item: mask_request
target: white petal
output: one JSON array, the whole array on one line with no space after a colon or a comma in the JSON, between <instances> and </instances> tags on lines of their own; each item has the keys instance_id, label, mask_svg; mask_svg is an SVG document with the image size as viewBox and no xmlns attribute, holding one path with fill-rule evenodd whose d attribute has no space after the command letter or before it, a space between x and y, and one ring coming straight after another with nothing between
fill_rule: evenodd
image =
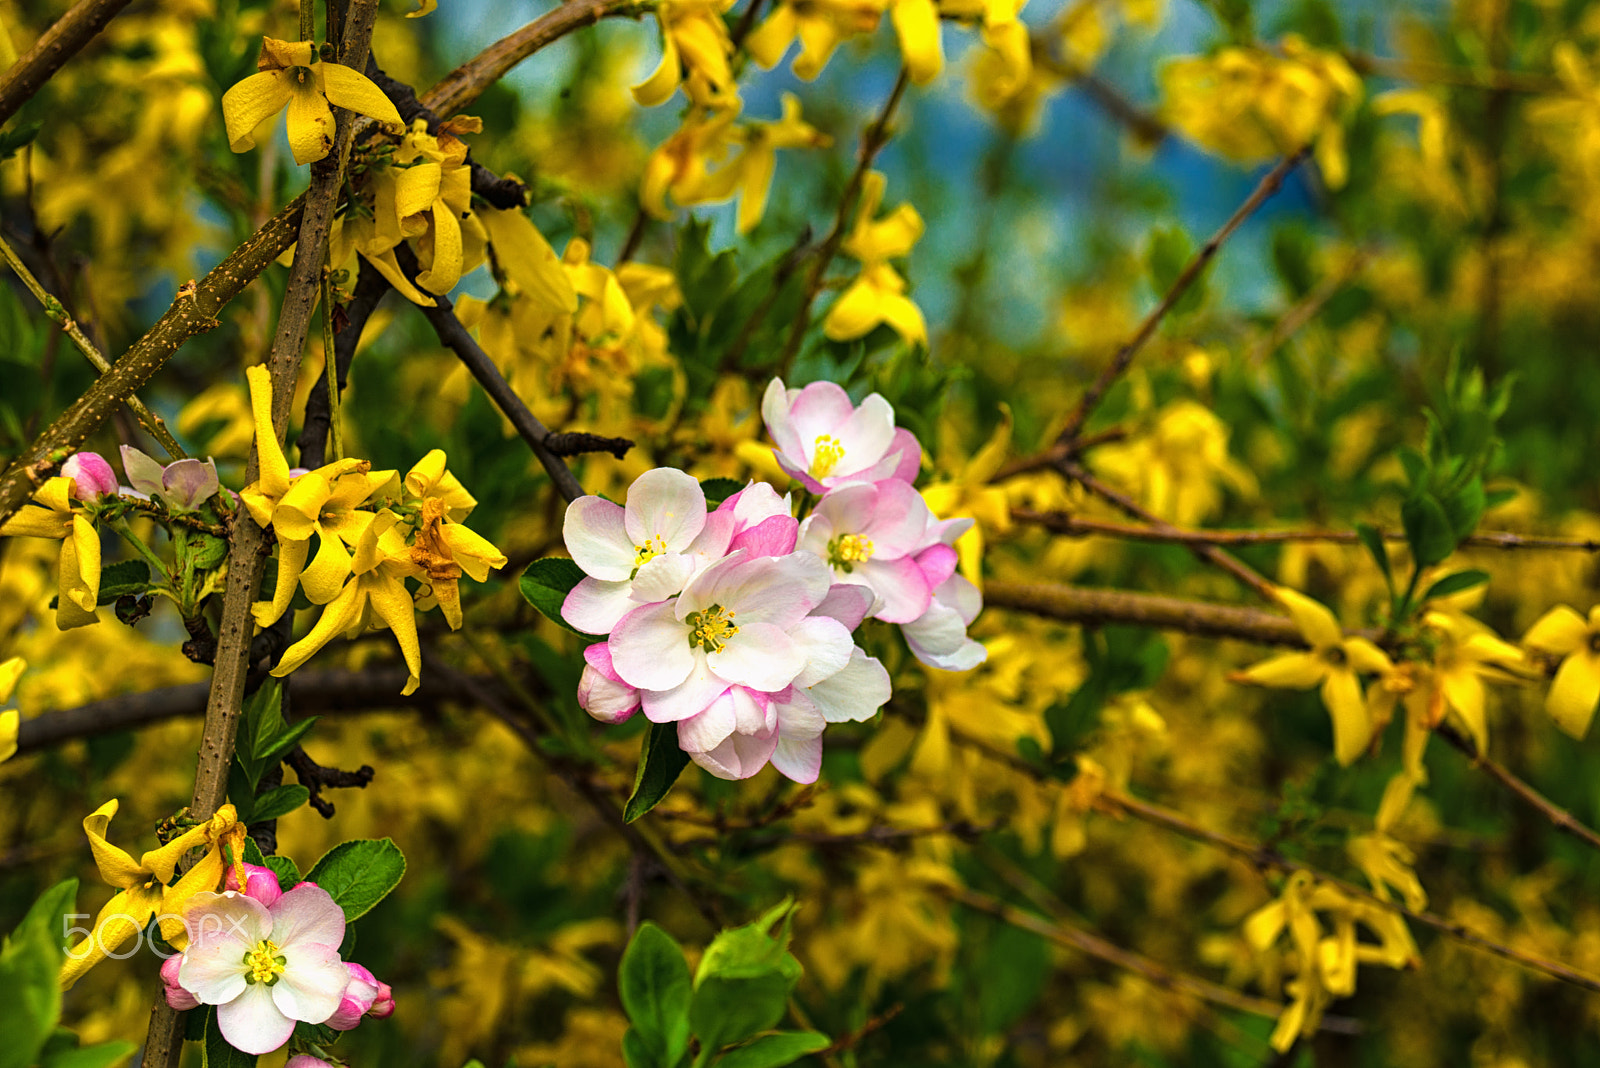
<instances>
[{"instance_id":1,"label":"white petal","mask_svg":"<svg viewBox=\"0 0 1600 1068\"><path fill-rule=\"evenodd\" d=\"M315 1024L325 1021L338 1009L345 990L350 981L350 973L339 957L337 945L298 944L291 950L285 949L286 964L278 982L272 986L273 999L277 1007L289 1018Z\"/></svg>"},{"instance_id":2,"label":"white petal","mask_svg":"<svg viewBox=\"0 0 1600 1068\"><path fill-rule=\"evenodd\" d=\"M642 474L628 490L624 521L627 535L636 547L653 538L662 540L666 551L679 552L686 548L700 532L705 523L706 509L704 494L697 480L683 471L671 468L656 468Z\"/></svg>"},{"instance_id":3,"label":"white petal","mask_svg":"<svg viewBox=\"0 0 1600 1068\"><path fill-rule=\"evenodd\" d=\"M808 695L819 711L828 722L862 721L871 718L889 698L892 690L889 675L882 664L856 647L852 652L849 664L841 671L807 690Z\"/></svg>"},{"instance_id":4,"label":"white petal","mask_svg":"<svg viewBox=\"0 0 1600 1068\"><path fill-rule=\"evenodd\" d=\"M795 461L803 459L799 436L790 419L791 400L780 379L775 378L769 384L764 394L762 404L762 415L768 431L780 451L786 453Z\"/></svg>"},{"instance_id":5,"label":"white petal","mask_svg":"<svg viewBox=\"0 0 1600 1068\"><path fill-rule=\"evenodd\" d=\"M640 568L632 583L632 597L636 604L641 604L665 601L681 592L696 570L694 558L686 554L668 553L649 560Z\"/></svg>"},{"instance_id":6,"label":"white petal","mask_svg":"<svg viewBox=\"0 0 1600 1068\"><path fill-rule=\"evenodd\" d=\"M913 647L935 656L947 656L959 649L966 640L966 624L955 609L935 600L922 616L911 622L902 624L902 631L907 640ZM918 658L926 661L922 652L918 652Z\"/></svg>"},{"instance_id":7,"label":"white petal","mask_svg":"<svg viewBox=\"0 0 1600 1068\"><path fill-rule=\"evenodd\" d=\"M179 985L204 1004L224 1004L238 997L247 986L243 958L248 946L225 939L213 939L208 943L191 945L183 957L179 967Z\"/></svg>"},{"instance_id":8,"label":"white petal","mask_svg":"<svg viewBox=\"0 0 1600 1068\"><path fill-rule=\"evenodd\" d=\"M910 556L892 560L871 559L854 565L854 571L850 577L860 576L880 599L874 610L874 617L892 623L906 623L921 617L932 603L932 592L921 569Z\"/></svg>"},{"instance_id":9,"label":"white petal","mask_svg":"<svg viewBox=\"0 0 1600 1068\"><path fill-rule=\"evenodd\" d=\"M839 672L849 663L854 647L849 630L837 620L826 616L814 615L801 620L788 633L804 657L807 664L793 682L797 687L809 687Z\"/></svg>"},{"instance_id":10,"label":"white petal","mask_svg":"<svg viewBox=\"0 0 1600 1068\"><path fill-rule=\"evenodd\" d=\"M832 586L824 599L811 613L815 616L825 616L838 620L850 631L854 631L871 611L876 597L867 587L853 583L837 583Z\"/></svg>"},{"instance_id":11,"label":"white petal","mask_svg":"<svg viewBox=\"0 0 1600 1068\"><path fill-rule=\"evenodd\" d=\"M624 682L644 690L670 690L682 683L694 669L695 661L688 639L690 629L674 616L674 602L663 602L637 608L624 617L613 630L609 641L614 669Z\"/></svg>"},{"instance_id":12,"label":"white petal","mask_svg":"<svg viewBox=\"0 0 1600 1068\"><path fill-rule=\"evenodd\" d=\"M832 583L832 573L823 559L807 553L797 553L784 557L755 559L723 573L717 586L713 603L721 604L735 612L738 625L742 627L749 623L769 623L785 629L806 616L825 598Z\"/></svg>"},{"instance_id":13,"label":"white petal","mask_svg":"<svg viewBox=\"0 0 1600 1068\"><path fill-rule=\"evenodd\" d=\"M584 578L570 591L562 605L561 616L568 624L588 634L601 635L609 634L627 613L639 607L641 603L631 596L632 583L626 580L606 581L594 578Z\"/></svg>"},{"instance_id":14,"label":"white petal","mask_svg":"<svg viewBox=\"0 0 1600 1068\"><path fill-rule=\"evenodd\" d=\"M624 722L640 707L641 697L639 690L609 678L604 673L587 664L580 679L576 697L580 705L590 716L601 722L612 724Z\"/></svg>"},{"instance_id":15,"label":"white petal","mask_svg":"<svg viewBox=\"0 0 1600 1068\"><path fill-rule=\"evenodd\" d=\"M271 939L286 955L303 944L330 945L337 948L344 940L346 923L344 912L327 891L310 883L304 883L282 894L269 909L272 917Z\"/></svg>"},{"instance_id":16,"label":"white petal","mask_svg":"<svg viewBox=\"0 0 1600 1068\"><path fill-rule=\"evenodd\" d=\"M697 714L703 710L728 689L730 683L718 677L709 669L705 652L696 648L692 655L693 666L687 678L677 686L663 691L642 691L642 708L648 720L659 723L681 721Z\"/></svg>"},{"instance_id":17,"label":"white petal","mask_svg":"<svg viewBox=\"0 0 1600 1068\"><path fill-rule=\"evenodd\" d=\"M731 690L720 696L696 714L680 721L678 725L678 740L680 748L687 753L705 752L713 749L736 732L738 721Z\"/></svg>"},{"instance_id":18,"label":"white petal","mask_svg":"<svg viewBox=\"0 0 1600 1068\"><path fill-rule=\"evenodd\" d=\"M587 574L595 578L611 581L627 580L633 572L637 542L631 540L625 527L623 507L595 496L585 496L572 502L565 513L563 532L565 544L574 561Z\"/></svg>"},{"instance_id":19,"label":"white petal","mask_svg":"<svg viewBox=\"0 0 1600 1068\"><path fill-rule=\"evenodd\" d=\"M217 1022L223 1037L236 1048L246 1053L260 1055L277 1050L287 1042L294 1029L294 1022L277 1008L270 988L264 983L254 983L234 999L217 1007L216 1014Z\"/></svg>"},{"instance_id":20,"label":"white petal","mask_svg":"<svg viewBox=\"0 0 1600 1068\"><path fill-rule=\"evenodd\" d=\"M731 638L721 651L707 654L708 667L719 677L733 684L767 692L781 690L792 682L805 666L805 656L782 628L766 623L741 623L739 633Z\"/></svg>"},{"instance_id":21,"label":"white petal","mask_svg":"<svg viewBox=\"0 0 1600 1068\"><path fill-rule=\"evenodd\" d=\"M844 450L844 457L835 473L835 477L848 477L853 473L869 468L883 458L894 437L894 415L892 406L879 394L874 393L865 398L861 406L834 432Z\"/></svg>"},{"instance_id":22,"label":"white petal","mask_svg":"<svg viewBox=\"0 0 1600 1068\"><path fill-rule=\"evenodd\" d=\"M186 933L195 945L220 943L231 952L235 947L240 958L247 949L268 936L272 929L272 920L267 908L255 899L234 891L215 893L207 891L196 894L190 900L184 914Z\"/></svg>"},{"instance_id":23,"label":"white petal","mask_svg":"<svg viewBox=\"0 0 1600 1068\"><path fill-rule=\"evenodd\" d=\"M752 777L765 766L778 744L778 736L775 730L767 734L753 736L733 733L712 751L689 753L691 760L715 776L724 779L742 779Z\"/></svg>"},{"instance_id":24,"label":"white petal","mask_svg":"<svg viewBox=\"0 0 1600 1068\"><path fill-rule=\"evenodd\" d=\"M805 739L787 739L780 735L769 761L782 775L797 783L808 784L815 782L820 772L823 745L820 737Z\"/></svg>"}]
</instances>

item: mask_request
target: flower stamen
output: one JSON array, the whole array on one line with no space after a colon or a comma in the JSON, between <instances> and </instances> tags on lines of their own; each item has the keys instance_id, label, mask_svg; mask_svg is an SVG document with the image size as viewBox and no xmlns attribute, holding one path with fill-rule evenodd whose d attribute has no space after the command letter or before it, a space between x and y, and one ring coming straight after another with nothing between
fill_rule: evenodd
<instances>
[{"instance_id":1,"label":"flower stamen","mask_svg":"<svg viewBox=\"0 0 1600 1068\"><path fill-rule=\"evenodd\" d=\"M808 473L815 479L827 478L835 469L844 456L845 450L838 438L824 433L815 439L813 459Z\"/></svg>"},{"instance_id":2,"label":"flower stamen","mask_svg":"<svg viewBox=\"0 0 1600 1068\"><path fill-rule=\"evenodd\" d=\"M832 566L848 573L852 573L854 564L870 559L874 553L874 544L872 540L856 534L845 534L830 540L828 544L829 561Z\"/></svg>"},{"instance_id":3,"label":"flower stamen","mask_svg":"<svg viewBox=\"0 0 1600 1068\"><path fill-rule=\"evenodd\" d=\"M650 560L665 553L667 549L663 538L653 536L646 538L643 544L637 545L634 566L634 573Z\"/></svg>"},{"instance_id":4,"label":"flower stamen","mask_svg":"<svg viewBox=\"0 0 1600 1068\"><path fill-rule=\"evenodd\" d=\"M246 967L245 980L250 985L261 982L270 986L275 984L284 971L287 957L280 955L278 946L270 940L261 940L250 950L245 953L242 961Z\"/></svg>"},{"instance_id":5,"label":"flower stamen","mask_svg":"<svg viewBox=\"0 0 1600 1068\"><path fill-rule=\"evenodd\" d=\"M685 620L690 629L689 640L691 646L702 648L708 653L720 653L732 636L737 634L740 628L733 624L734 612L715 604L702 611L689 613Z\"/></svg>"}]
</instances>

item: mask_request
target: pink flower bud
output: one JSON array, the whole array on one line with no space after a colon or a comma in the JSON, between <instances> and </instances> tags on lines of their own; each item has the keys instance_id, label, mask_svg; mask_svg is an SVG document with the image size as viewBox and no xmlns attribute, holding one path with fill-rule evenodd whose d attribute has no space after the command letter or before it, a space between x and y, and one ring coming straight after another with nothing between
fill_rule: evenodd
<instances>
[{"instance_id":1,"label":"pink flower bud","mask_svg":"<svg viewBox=\"0 0 1600 1068\"><path fill-rule=\"evenodd\" d=\"M178 1012L197 1007L200 1003L194 995L182 987L179 982L179 972L183 959L182 954L174 954L165 961L161 968L161 977L165 996L169 1006Z\"/></svg>"},{"instance_id":2,"label":"pink flower bud","mask_svg":"<svg viewBox=\"0 0 1600 1068\"><path fill-rule=\"evenodd\" d=\"M330 1063L321 1059L308 1054L300 1054L289 1059L284 1068L335 1068Z\"/></svg>"},{"instance_id":3,"label":"pink flower bud","mask_svg":"<svg viewBox=\"0 0 1600 1068\"><path fill-rule=\"evenodd\" d=\"M265 906L270 907L282 896L282 890L277 877L271 869L261 866L246 863L242 865L246 875L245 884L241 887L236 876L237 869L230 867L226 874L225 889L237 891L242 890L246 896L253 898Z\"/></svg>"},{"instance_id":4,"label":"pink flower bud","mask_svg":"<svg viewBox=\"0 0 1600 1068\"><path fill-rule=\"evenodd\" d=\"M94 452L78 452L69 457L62 466L61 473L74 481L75 488L74 495L83 500L95 499L104 494L116 494L118 490L117 479L108 462Z\"/></svg>"},{"instance_id":5,"label":"pink flower bud","mask_svg":"<svg viewBox=\"0 0 1600 1068\"><path fill-rule=\"evenodd\" d=\"M324 1023L328 1027L341 1031L348 1031L358 1026L363 1016L372 1015L378 1018L386 1018L392 1014L394 1007L391 988L386 984L380 983L367 968L353 962L345 962L350 978L339 1007Z\"/></svg>"}]
</instances>

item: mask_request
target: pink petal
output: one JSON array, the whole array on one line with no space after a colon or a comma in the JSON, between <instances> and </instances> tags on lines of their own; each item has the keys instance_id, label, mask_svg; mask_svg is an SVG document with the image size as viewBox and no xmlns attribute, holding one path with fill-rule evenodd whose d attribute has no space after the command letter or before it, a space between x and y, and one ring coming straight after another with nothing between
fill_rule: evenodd
<instances>
[{"instance_id":1,"label":"pink petal","mask_svg":"<svg viewBox=\"0 0 1600 1068\"><path fill-rule=\"evenodd\" d=\"M866 586L854 583L837 583L832 586L824 599L812 612L812 616L824 616L838 620L849 631L854 631L866 617L875 601L875 597Z\"/></svg>"},{"instance_id":2,"label":"pink petal","mask_svg":"<svg viewBox=\"0 0 1600 1068\"><path fill-rule=\"evenodd\" d=\"M345 937L346 920L344 912L327 891L307 881L283 894L269 909L272 917L271 939L288 955L303 945L330 945L337 948Z\"/></svg>"},{"instance_id":3,"label":"pink petal","mask_svg":"<svg viewBox=\"0 0 1600 1068\"><path fill-rule=\"evenodd\" d=\"M133 489L143 493L146 497L163 492L164 469L158 461L139 450L127 445L121 445L120 452L125 472Z\"/></svg>"},{"instance_id":4,"label":"pink petal","mask_svg":"<svg viewBox=\"0 0 1600 1068\"><path fill-rule=\"evenodd\" d=\"M767 519L747 529L733 538L729 546L733 550L743 549L752 557L767 557L786 556L794 551L798 533L798 521L787 515L778 515Z\"/></svg>"},{"instance_id":5,"label":"pink petal","mask_svg":"<svg viewBox=\"0 0 1600 1068\"><path fill-rule=\"evenodd\" d=\"M849 662L844 669L805 691L817 710L827 722L861 721L869 719L888 701L892 690L889 675L882 664L858 648L853 648Z\"/></svg>"},{"instance_id":6,"label":"pink petal","mask_svg":"<svg viewBox=\"0 0 1600 1068\"><path fill-rule=\"evenodd\" d=\"M760 735L731 734L713 750L689 753L691 760L715 776L724 779L742 779L752 777L765 766L778 745L778 736L776 730Z\"/></svg>"},{"instance_id":7,"label":"pink petal","mask_svg":"<svg viewBox=\"0 0 1600 1068\"><path fill-rule=\"evenodd\" d=\"M168 465L163 473L161 494L164 501L175 509L193 511L219 491L220 487L214 461L185 458Z\"/></svg>"},{"instance_id":8,"label":"pink petal","mask_svg":"<svg viewBox=\"0 0 1600 1068\"><path fill-rule=\"evenodd\" d=\"M817 781L822 760L823 744L820 737L805 739L786 739L780 735L770 757L771 765L792 781L802 784L809 784Z\"/></svg>"},{"instance_id":9,"label":"pink petal","mask_svg":"<svg viewBox=\"0 0 1600 1068\"><path fill-rule=\"evenodd\" d=\"M665 551L678 552L687 547L702 530L707 513L704 494L697 480L681 470L662 467L645 472L629 487L625 512L626 534L634 546L641 546L651 539L659 539Z\"/></svg>"},{"instance_id":10,"label":"pink petal","mask_svg":"<svg viewBox=\"0 0 1600 1068\"><path fill-rule=\"evenodd\" d=\"M859 575L881 599L873 617L892 623L905 623L916 619L926 612L932 600L932 591L923 572L909 556L891 560L872 559L855 564L854 575Z\"/></svg>"},{"instance_id":11,"label":"pink petal","mask_svg":"<svg viewBox=\"0 0 1600 1068\"><path fill-rule=\"evenodd\" d=\"M930 587L936 589L954 573L959 557L955 550L949 545L941 543L931 546L916 554L915 561L924 574Z\"/></svg>"},{"instance_id":12,"label":"pink petal","mask_svg":"<svg viewBox=\"0 0 1600 1068\"><path fill-rule=\"evenodd\" d=\"M861 405L834 432L844 450L844 456L833 477L843 479L872 466L884 457L894 437L894 415L892 406L879 394L873 393L864 399Z\"/></svg>"},{"instance_id":13,"label":"pink petal","mask_svg":"<svg viewBox=\"0 0 1600 1068\"><path fill-rule=\"evenodd\" d=\"M351 976L338 955L338 946L300 943L292 949L282 946L287 962L278 982L272 986L273 1001L281 1012L289 1018L315 1024L324 1022L338 1009Z\"/></svg>"},{"instance_id":14,"label":"pink petal","mask_svg":"<svg viewBox=\"0 0 1600 1068\"><path fill-rule=\"evenodd\" d=\"M769 434L777 445L780 453L787 453L798 461L803 455L800 439L791 419L792 398L780 379L775 378L769 384L764 394L762 404L762 414Z\"/></svg>"},{"instance_id":15,"label":"pink petal","mask_svg":"<svg viewBox=\"0 0 1600 1068\"><path fill-rule=\"evenodd\" d=\"M734 704L733 691L729 689L697 713L678 722L678 744L685 753L703 752L713 749L737 731L738 717Z\"/></svg>"},{"instance_id":16,"label":"pink petal","mask_svg":"<svg viewBox=\"0 0 1600 1068\"><path fill-rule=\"evenodd\" d=\"M287 1042L294 1029L294 1021L282 1013L274 1002L273 989L264 983L256 983L247 987L243 993L216 1009L218 1028L229 1044L246 1053L260 1055L277 1050Z\"/></svg>"},{"instance_id":17,"label":"pink petal","mask_svg":"<svg viewBox=\"0 0 1600 1068\"><path fill-rule=\"evenodd\" d=\"M826 616L812 615L796 624L789 633L805 660L805 667L794 680L794 685L800 687L811 686L837 673L849 663L854 647L849 630L837 620Z\"/></svg>"},{"instance_id":18,"label":"pink petal","mask_svg":"<svg viewBox=\"0 0 1600 1068\"><path fill-rule=\"evenodd\" d=\"M628 580L633 572L637 542L631 540L625 527L623 507L595 496L586 496L573 501L566 510L563 527L564 542L573 559L586 574L598 579L613 581Z\"/></svg>"},{"instance_id":19,"label":"pink petal","mask_svg":"<svg viewBox=\"0 0 1600 1068\"><path fill-rule=\"evenodd\" d=\"M790 406L789 414L807 467L813 458L812 452L816 438L822 435L839 436L841 428L853 417L854 408L845 390L833 382L819 381L812 383L801 389Z\"/></svg>"},{"instance_id":20,"label":"pink petal","mask_svg":"<svg viewBox=\"0 0 1600 1068\"><path fill-rule=\"evenodd\" d=\"M890 477L913 484L921 471L922 449L917 439L907 428L896 428L887 453L892 456L898 452L898 461Z\"/></svg>"},{"instance_id":21,"label":"pink petal","mask_svg":"<svg viewBox=\"0 0 1600 1068\"><path fill-rule=\"evenodd\" d=\"M908 483L893 479L875 484L878 492L874 512L868 523L854 529L874 540L874 559L893 559L912 553L923 547L927 528L933 517L921 495Z\"/></svg>"},{"instance_id":22,"label":"pink petal","mask_svg":"<svg viewBox=\"0 0 1600 1068\"><path fill-rule=\"evenodd\" d=\"M769 692L779 690L789 685L805 666L805 657L783 628L767 623L741 623L739 633L730 639L721 651L706 654L707 665L718 677L732 684Z\"/></svg>"},{"instance_id":23,"label":"pink petal","mask_svg":"<svg viewBox=\"0 0 1600 1068\"><path fill-rule=\"evenodd\" d=\"M688 640L689 628L675 617L675 604L669 601L636 608L623 618L612 631L609 643L614 667L619 677L630 685L647 690L669 690L684 682L696 664Z\"/></svg>"},{"instance_id":24,"label":"pink petal","mask_svg":"<svg viewBox=\"0 0 1600 1068\"><path fill-rule=\"evenodd\" d=\"M582 580L568 593L561 610L562 617L568 624L587 634L602 635L609 634L627 613L641 605L631 597L632 584L628 580L608 581L590 577Z\"/></svg>"},{"instance_id":25,"label":"pink petal","mask_svg":"<svg viewBox=\"0 0 1600 1068\"><path fill-rule=\"evenodd\" d=\"M61 465L60 473L74 481L74 495L83 500L95 499L105 494L115 494L118 489L117 479L110 465L104 458L93 452L76 452Z\"/></svg>"},{"instance_id":26,"label":"pink petal","mask_svg":"<svg viewBox=\"0 0 1600 1068\"><path fill-rule=\"evenodd\" d=\"M703 711L729 688L729 683L715 675L710 669L704 651L696 650L693 656L694 666L685 680L673 688L661 691L645 691L641 694L643 711L648 719L655 723L680 722Z\"/></svg>"},{"instance_id":27,"label":"pink petal","mask_svg":"<svg viewBox=\"0 0 1600 1068\"><path fill-rule=\"evenodd\" d=\"M640 708L641 696L638 690L618 680L612 679L592 666L586 666L577 688L577 699L581 708L598 721L610 724L622 723L628 719Z\"/></svg>"}]
</instances>

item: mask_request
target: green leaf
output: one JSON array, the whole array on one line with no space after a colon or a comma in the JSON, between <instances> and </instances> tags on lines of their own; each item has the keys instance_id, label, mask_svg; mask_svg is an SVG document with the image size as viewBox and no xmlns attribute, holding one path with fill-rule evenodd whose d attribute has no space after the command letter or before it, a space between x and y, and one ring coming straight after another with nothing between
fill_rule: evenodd
<instances>
[{"instance_id":1,"label":"green leaf","mask_svg":"<svg viewBox=\"0 0 1600 1068\"><path fill-rule=\"evenodd\" d=\"M720 477L702 480L700 484L705 495L708 506L714 506L744 489L745 484L731 478Z\"/></svg>"},{"instance_id":2,"label":"green leaf","mask_svg":"<svg viewBox=\"0 0 1600 1068\"><path fill-rule=\"evenodd\" d=\"M320 717L310 716L284 728L271 745L270 749L261 757L263 773L284 759L293 748L298 745L317 722Z\"/></svg>"},{"instance_id":3,"label":"green leaf","mask_svg":"<svg viewBox=\"0 0 1600 1068\"><path fill-rule=\"evenodd\" d=\"M92 1046L60 1051L49 1056L41 1062L41 1068L109 1068L129 1057L138 1048L133 1042L115 1041Z\"/></svg>"},{"instance_id":4,"label":"green leaf","mask_svg":"<svg viewBox=\"0 0 1600 1068\"><path fill-rule=\"evenodd\" d=\"M1404 502L1401 510L1402 524L1417 566L1424 567L1436 564L1447 558L1455 549L1457 542L1450 520L1436 498L1426 493Z\"/></svg>"},{"instance_id":5,"label":"green leaf","mask_svg":"<svg viewBox=\"0 0 1600 1068\"><path fill-rule=\"evenodd\" d=\"M795 983L787 976L774 971L760 976L744 978L709 978L697 984L690 1006L690 1023L701 1044L701 1054L697 1063L709 1063L709 1054L773 1028L786 1012L788 996Z\"/></svg>"},{"instance_id":6,"label":"green leaf","mask_svg":"<svg viewBox=\"0 0 1600 1068\"><path fill-rule=\"evenodd\" d=\"M826 1048L832 1043L827 1036L815 1031L781 1032L760 1036L749 1044L730 1051L714 1062L719 1068L778 1068L792 1063L802 1057Z\"/></svg>"},{"instance_id":7,"label":"green leaf","mask_svg":"<svg viewBox=\"0 0 1600 1068\"><path fill-rule=\"evenodd\" d=\"M102 606L114 603L120 596L145 593L150 587L150 567L144 560L130 559L111 564L102 569L97 604Z\"/></svg>"},{"instance_id":8,"label":"green leaf","mask_svg":"<svg viewBox=\"0 0 1600 1068\"><path fill-rule=\"evenodd\" d=\"M348 923L366 914L399 884L406 870L405 856L390 838L378 840L355 840L341 843L321 858L305 878L326 890L345 911Z\"/></svg>"},{"instance_id":9,"label":"green leaf","mask_svg":"<svg viewBox=\"0 0 1600 1068\"><path fill-rule=\"evenodd\" d=\"M647 1046L636 1030L630 1028L623 1036L623 1054L627 1068L672 1068L672 1066L659 1060L655 1052Z\"/></svg>"},{"instance_id":10,"label":"green leaf","mask_svg":"<svg viewBox=\"0 0 1600 1068\"><path fill-rule=\"evenodd\" d=\"M42 122L34 121L20 124L15 129L8 131L0 131L0 161L8 159L35 139L42 128Z\"/></svg>"},{"instance_id":11,"label":"green leaf","mask_svg":"<svg viewBox=\"0 0 1600 1068\"><path fill-rule=\"evenodd\" d=\"M1492 576L1483 570L1472 569L1457 572L1444 576L1430 586L1423 596L1423 601L1449 596L1475 587L1489 581Z\"/></svg>"},{"instance_id":12,"label":"green leaf","mask_svg":"<svg viewBox=\"0 0 1600 1068\"><path fill-rule=\"evenodd\" d=\"M1472 533L1476 528L1486 506L1486 496L1481 478L1473 478L1457 490L1444 496L1440 501L1458 542Z\"/></svg>"},{"instance_id":13,"label":"green leaf","mask_svg":"<svg viewBox=\"0 0 1600 1068\"><path fill-rule=\"evenodd\" d=\"M1510 502L1518 496L1518 490L1511 488L1503 488L1486 492L1485 501L1485 510L1491 510Z\"/></svg>"},{"instance_id":14,"label":"green leaf","mask_svg":"<svg viewBox=\"0 0 1600 1068\"><path fill-rule=\"evenodd\" d=\"M303 880L297 865L291 858L275 855L264 858L264 866L272 870L278 878L280 886L285 892Z\"/></svg>"},{"instance_id":15,"label":"green leaf","mask_svg":"<svg viewBox=\"0 0 1600 1068\"><path fill-rule=\"evenodd\" d=\"M625 806L624 815L625 822L631 823L645 815L665 796L689 762L689 757L678 747L676 723L652 724L641 754L633 790Z\"/></svg>"},{"instance_id":16,"label":"green leaf","mask_svg":"<svg viewBox=\"0 0 1600 1068\"><path fill-rule=\"evenodd\" d=\"M619 974L619 995L635 1034L657 1063L674 1066L688 1047L689 1033L688 1013L692 990L689 968L680 947L663 929L651 922L644 922L637 931L622 957Z\"/></svg>"},{"instance_id":17,"label":"green leaf","mask_svg":"<svg viewBox=\"0 0 1600 1068\"><path fill-rule=\"evenodd\" d=\"M274 679L265 682L245 700L235 746L235 754L251 791L255 789L266 766L266 757L284 731L284 722L281 711L282 703L282 684Z\"/></svg>"},{"instance_id":18,"label":"green leaf","mask_svg":"<svg viewBox=\"0 0 1600 1068\"><path fill-rule=\"evenodd\" d=\"M1193 243L1181 227L1175 225L1155 229L1151 235L1147 258L1147 265L1154 294L1160 300L1175 284L1193 255ZM1204 299L1206 286L1203 275L1197 278L1172 308L1173 315L1184 314L1197 308Z\"/></svg>"},{"instance_id":19,"label":"green leaf","mask_svg":"<svg viewBox=\"0 0 1600 1068\"><path fill-rule=\"evenodd\" d=\"M592 638L599 636L588 635L567 623L562 617L561 608L568 593L586 576L576 563L567 558L549 557L532 562L520 578L520 588L523 595L538 611L567 630Z\"/></svg>"},{"instance_id":20,"label":"green leaf","mask_svg":"<svg viewBox=\"0 0 1600 1068\"><path fill-rule=\"evenodd\" d=\"M0 1034L6 1038L0 1045L0 1068L28 1068L34 1061L55 1030L62 1004L58 976L63 957L64 919L74 906L78 882L74 878L55 885L36 900L22 921L0 947Z\"/></svg>"},{"instance_id":21,"label":"green leaf","mask_svg":"<svg viewBox=\"0 0 1600 1068\"><path fill-rule=\"evenodd\" d=\"M1358 537L1379 568L1392 594L1394 586L1391 567L1386 545L1380 532L1370 524L1357 523L1355 528Z\"/></svg>"},{"instance_id":22,"label":"green leaf","mask_svg":"<svg viewBox=\"0 0 1600 1068\"><path fill-rule=\"evenodd\" d=\"M1429 463L1422 453L1410 447L1401 447L1397 453L1409 485L1414 488L1421 488L1427 485L1431 469Z\"/></svg>"},{"instance_id":23,"label":"green leaf","mask_svg":"<svg viewBox=\"0 0 1600 1068\"><path fill-rule=\"evenodd\" d=\"M227 791L228 797L235 807L237 818L247 825L254 822L255 789L236 752L234 761L230 764Z\"/></svg>"},{"instance_id":24,"label":"green leaf","mask_svg":"<svg viewBox=\"0 0 1600 1068\"><path fill-rule=\"evenodd\" d=\"M238 1050L229 1044L222 1035L213 1009L207 1009L207 1017L203 1053L202 1068L253 1068L257 1063L257 1057Z\"/></svg>"},{"instance_id":25,"label":"green leaf","mask_svg":"<svg viewBox=\"0 0 1600 1068\"><path fill-rule=\"evenodd\" d=\"M256 797L253 818L256 822L276 819L297 809L306 803L310 795L309 789L302 785L282 785Z\"/></svg>"}]
</instances>

